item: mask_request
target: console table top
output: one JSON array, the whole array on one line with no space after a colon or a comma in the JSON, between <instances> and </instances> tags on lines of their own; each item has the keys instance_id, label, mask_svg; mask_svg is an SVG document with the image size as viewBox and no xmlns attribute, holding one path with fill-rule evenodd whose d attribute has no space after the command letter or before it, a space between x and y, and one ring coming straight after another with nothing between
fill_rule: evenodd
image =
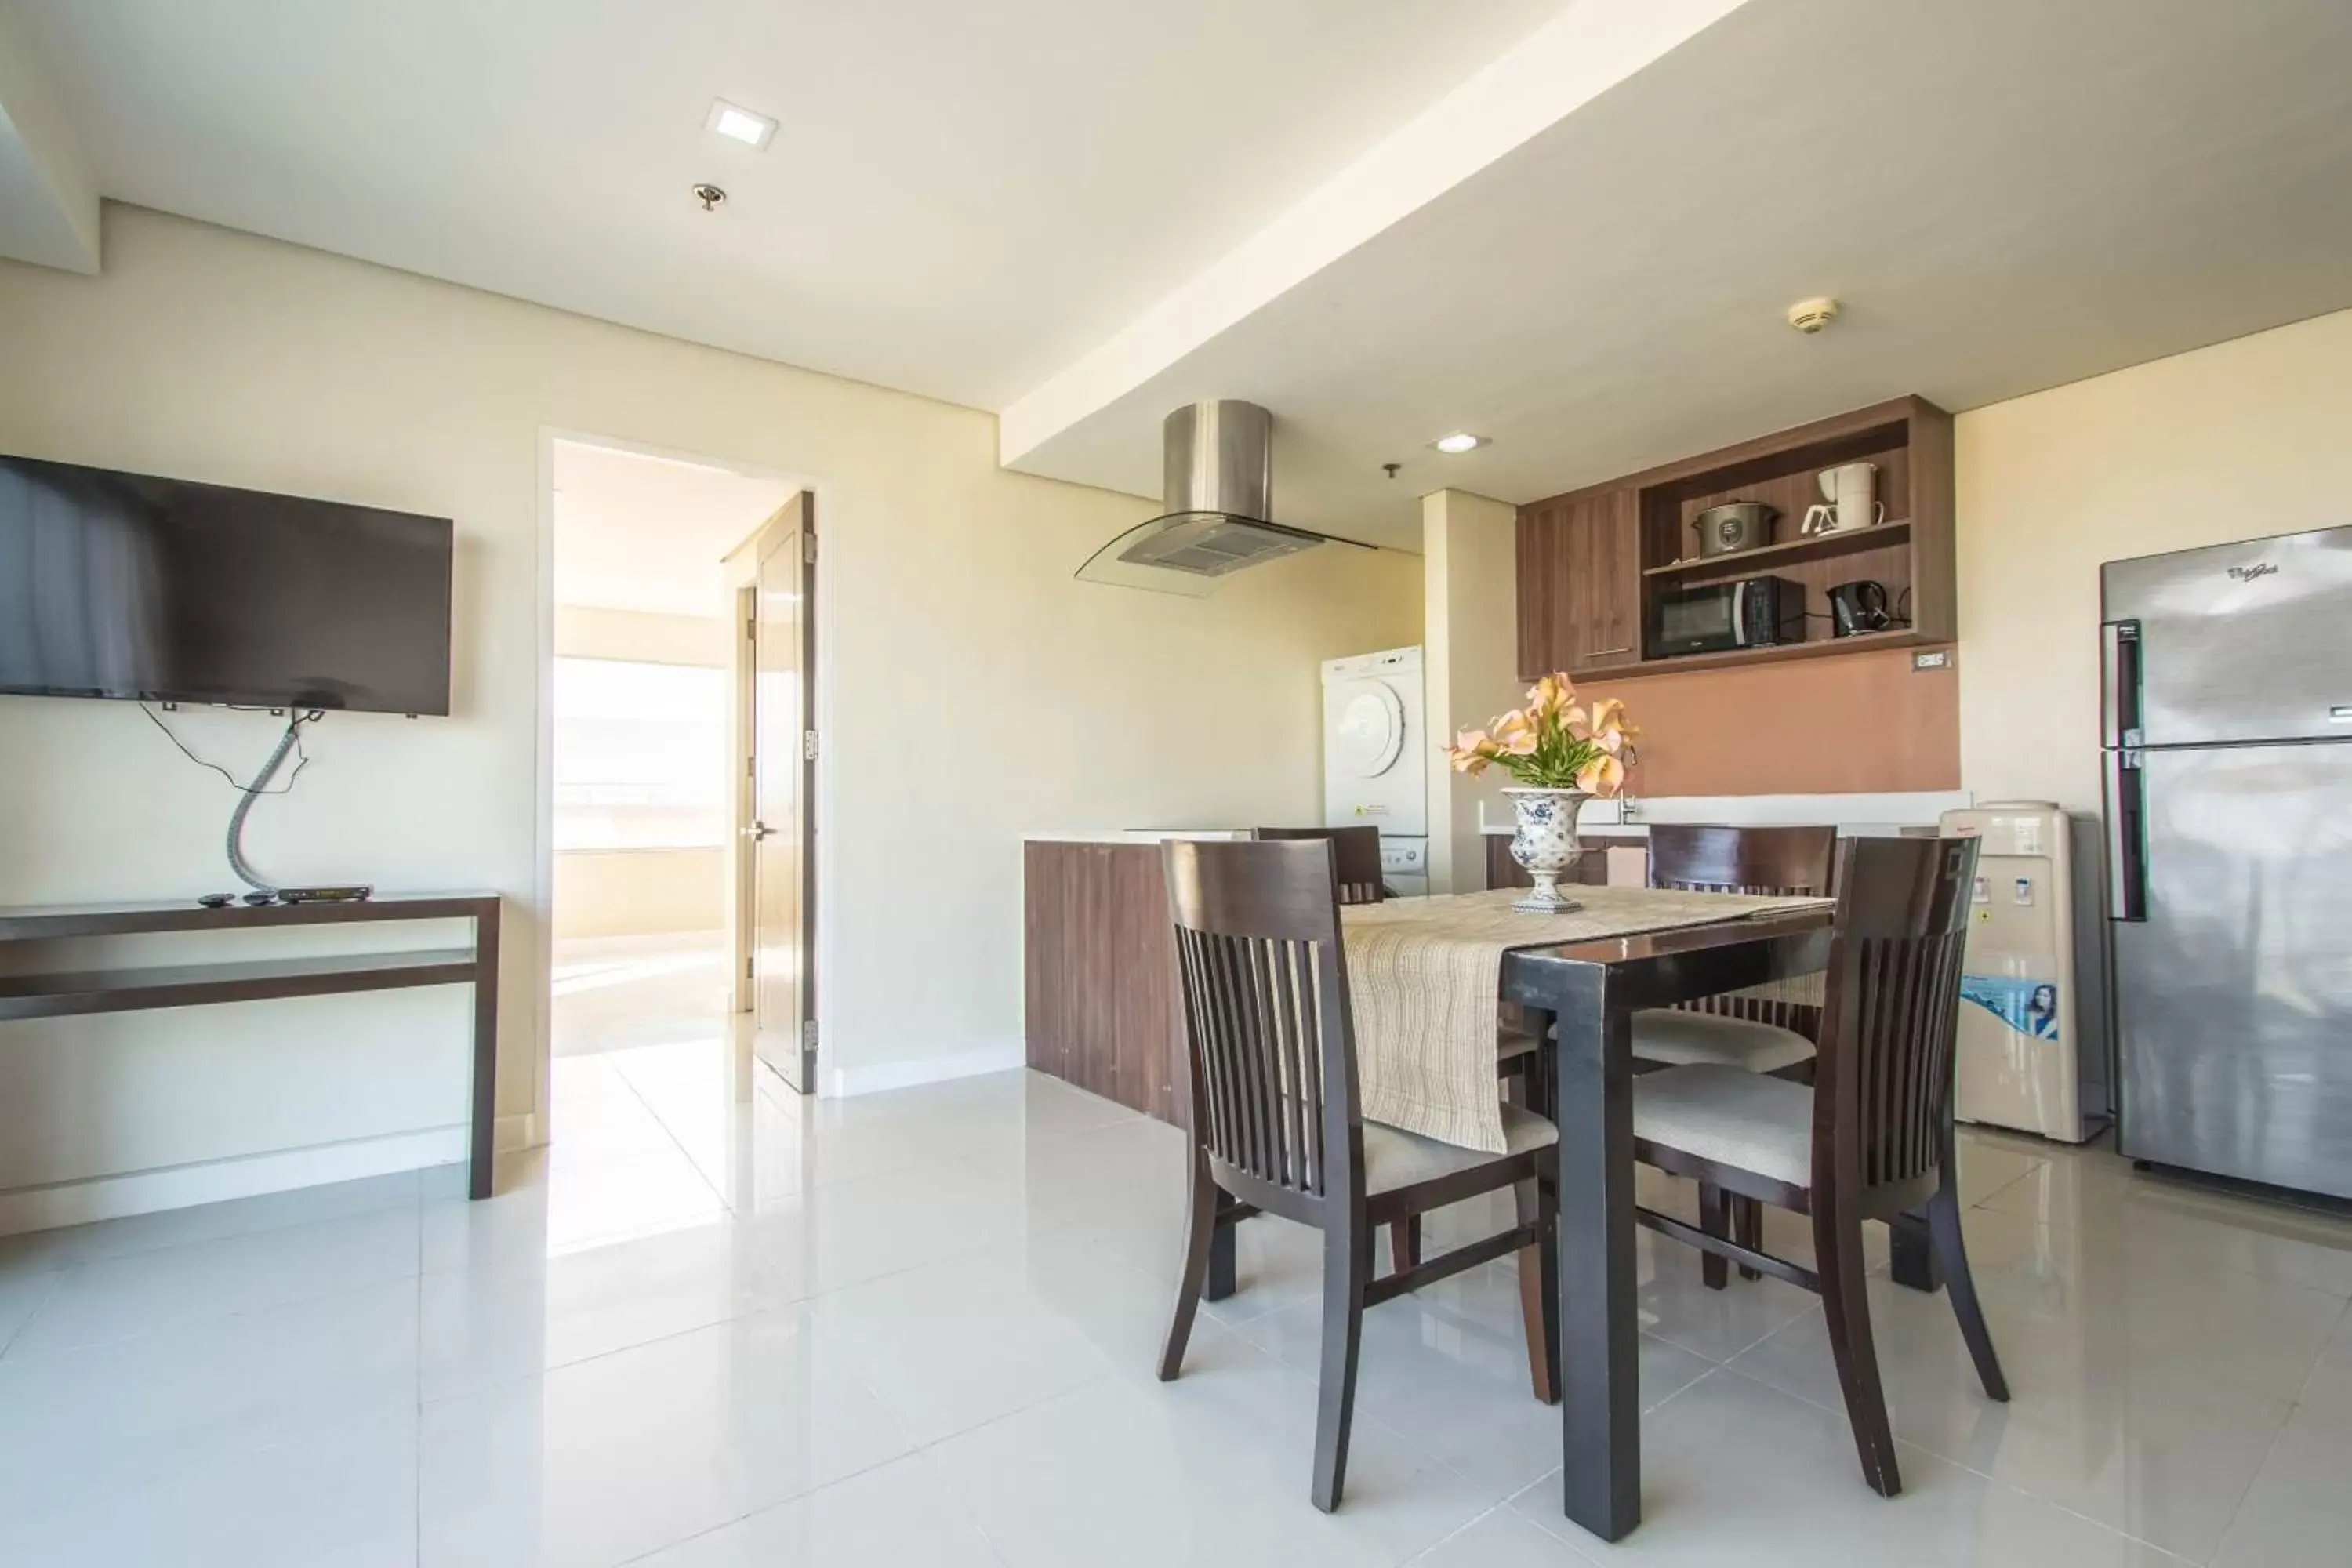
<instances>
[{"instance_id":1,"label":"console table top","mask_svg":"<svg viewBox=\"0 0 2352 1568\"><path fill-rule=\"evenodd\" d=\"M218 909L204 908L192 899L163 902L0 907L0 942L71 937L478 917L497 907L500 896L493 892L376 895L365 900L252 906L236 903Z\"/></svg>"}]
</instances>

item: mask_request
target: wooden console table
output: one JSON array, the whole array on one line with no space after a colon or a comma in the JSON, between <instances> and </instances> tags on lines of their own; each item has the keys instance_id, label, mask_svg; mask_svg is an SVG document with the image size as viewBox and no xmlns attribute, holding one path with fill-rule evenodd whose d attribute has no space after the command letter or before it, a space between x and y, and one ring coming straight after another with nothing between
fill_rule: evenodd
<instances>
[{"instance_id":1,"label":"wooden console table","mask_svg":"<svg viewBox=\"0 0 2352 1568\"><path fill-rule=\"evenodd\" d=\"M0 908L0 945L78 938L461 919L473 921L473 945L464 948L208 963L182 965L0 974L0 1020L40 1018L462 984L474 986L468 1196L479 1200L491 1195L496 1085L499 897L488 894L378 898L352 902L205 908L194 904Z\"/></svg>"}]
</instances>

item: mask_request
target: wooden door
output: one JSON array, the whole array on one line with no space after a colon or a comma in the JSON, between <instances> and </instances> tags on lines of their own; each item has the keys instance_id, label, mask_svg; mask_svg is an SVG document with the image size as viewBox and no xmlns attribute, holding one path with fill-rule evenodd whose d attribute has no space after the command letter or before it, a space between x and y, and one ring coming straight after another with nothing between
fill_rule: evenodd
<instances>
[{"instance_id":1,"label":"wooden door","mask_svg":"<svg viewBox=\"0 0 2352 1568\"><path fill-rule=\"evenodd\" d=\"M1568 569L1568 537L1562 506L1549 503L1522 508L1516 526L1517 658L1520 679L1532 681L1549 671L1565 668L1569 639Z\"/></svg>"},{"instance_id":2,"label":"wooden door","mask_svg":"<svg viewBox=\"0 0 2352 1568\"><path fill-rule=\"evenodd\" d=\"M814 535L813 498L804 491L793 499L762 541L755 574L751 773L753 784L751 940L755 1054L802 1094L814 1090L816 1053L813 964L814 921L814 836L810 808L817 742L813 718Z\"/></svg>"},{"instance_id":3,"label":"wooden door","mask_svg":"<svg viewBox=\"0 0 2352 1568\"><path fill-rule=\"evenodd\" d=\"M1583 670L1636 662L1640 658L1638 496L1632 490L1615 490L1595 496L1571 506L1571 585L1572 661L1564 668Z\"/></svg>"},{"instance_id":4,"label":"wooden door","mask_svg":"<svg viewBox=\"0 0 2352 1568\"><path fill-rule=\"evenodd\" d=\"M1576 668L1593 671L1608 666L1628 666L1642 657L1642 513L1631 489L1615 489L1590 501L1583 523L1583 585L1580 585L1583 645L1576 649Z\"/></svg>"}]
</instances>

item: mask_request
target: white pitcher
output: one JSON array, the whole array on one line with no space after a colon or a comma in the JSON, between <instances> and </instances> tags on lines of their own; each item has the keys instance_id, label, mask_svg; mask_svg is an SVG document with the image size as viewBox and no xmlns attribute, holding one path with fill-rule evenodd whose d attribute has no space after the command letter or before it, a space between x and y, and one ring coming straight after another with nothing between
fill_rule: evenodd
<instances>
[{"instance_id":1,"label":"white pitcher","mask_svg":"<svg viewBox=\"0 0 2352 1568\"><path fill-rule=\"evenodd\" d=\"M1850 531L1873 526L1885 521L1885 506L1874 500L1876 466L1867 462L1854 462L1820 472L1817 482L1827 503L1810 508L1800 531L1804 534L1819 534Z\"/></svg>"}]
</instances>

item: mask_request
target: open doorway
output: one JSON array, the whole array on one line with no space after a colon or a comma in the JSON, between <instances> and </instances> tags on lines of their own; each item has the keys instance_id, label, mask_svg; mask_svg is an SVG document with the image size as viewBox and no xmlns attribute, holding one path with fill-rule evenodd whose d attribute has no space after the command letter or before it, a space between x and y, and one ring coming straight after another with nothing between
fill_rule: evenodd
<instances>
[{"instance_id":1,"label":"open doorway","mask_svg":"<svg viewBox=\"0 0 2352 1568\"><path fill-rule=\"evenodd\" d=\"M717 1076L741 1087L750 1046L796 1090L808 1086L799 988L807 966L797 956L808 910L806 776L760 783L751 741L790 722L792 758L800 759L812 650L801 590L805 579L761 573L757 546L790 534L796 559L814 534L807 495L791 479L583 439L556 438L551 447L553 666L550 676L552 1098L593 1101L632 1089L658 1116L656 1087ZM763 988L747 955L772 977ZM770 1038L793 1041L789 1058Z\"/></svg>"}]
</instances>

